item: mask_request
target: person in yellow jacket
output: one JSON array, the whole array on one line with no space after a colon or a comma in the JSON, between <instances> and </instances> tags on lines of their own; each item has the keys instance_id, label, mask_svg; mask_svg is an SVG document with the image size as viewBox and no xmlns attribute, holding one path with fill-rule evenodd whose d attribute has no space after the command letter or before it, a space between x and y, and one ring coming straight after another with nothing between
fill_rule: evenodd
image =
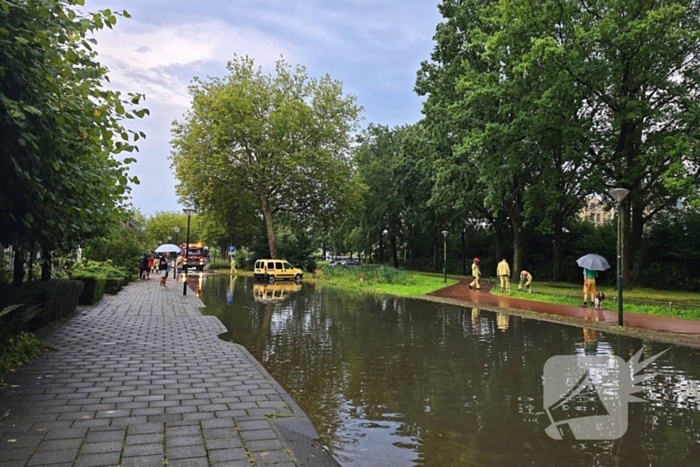
<instances>
[{"instance_id":1,"label":"person in yellow jacket","mask_svg":"<svg viewBox=\"0 0 700 467\"><path fill-rule=\"evenodd\" d=\"M532 293L531 285L533 278L531 274L528 271L524 270L520 272L520 279L518 289L521 290L524 285L527 289L529 293Z\"/></svg>"},{"instance_id":2,"label":"person in yellow jacket","mask_svg":"<svg viewBox=\"0 0 700 467\"><path fill-rule=\"evenodd\" d=\"M497 275L500 280L500 288L501 292L506 291L510 291L510 275L511 273L509 265L504 257L497 267Z\"/></svg>"},{"instance_id":3,"label":"person in yellow jacket","mask_svg":"<svg viewBox=\"0 0 700 467\"><path fill-rule=\"evenodd\" d=\"M480 290L480 285L479 281L481 274L479 266L480 261L478 257L474 259L472 266L472 275L474 279L469 285L469 289L476 288L476 290Z\"/></svg>"}]
</instances>

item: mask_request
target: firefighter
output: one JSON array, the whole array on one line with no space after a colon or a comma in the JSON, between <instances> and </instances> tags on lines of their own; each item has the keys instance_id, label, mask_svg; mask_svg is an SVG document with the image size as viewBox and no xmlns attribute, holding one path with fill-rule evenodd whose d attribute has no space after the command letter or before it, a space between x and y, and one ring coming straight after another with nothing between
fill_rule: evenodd
<instances>
[{"instance_id":1,"label":"firefighter","mask_svg":"<svg viewBox=\"0 0 700 467\"><path fill-rule=\"evenodd\" d=\"M497 267L497 275L500 280L500 288L501 292L510 291L510 275L511 273L509 265L506 259L504 257Z\"/></svg>"},{"instance_id":2,"label":"firefighter","mask_svg":"<svg viewBox=\"0 0 700 467\"><path fill-rule=\"evenodd\" d=\"M478 257L474 258L472 266L472 275L474 279L469 285L469 289L476 288L476 290L480 290L480 285L479 281L481 274L479 266L480 260Z\"/></svg>"},{"instance_id":3,"label":"firefighter","mask_svg":"<svg viewBox=\"0 0 700 467\"><path fill-rule=\"evenodd\" d=\"M524 270L520 272L520 279L518 289L521 290L524 285L527 289L529 293L532 293L531 285L533 278L531 274L528 271Z\"/></svg>"}]
</instances>

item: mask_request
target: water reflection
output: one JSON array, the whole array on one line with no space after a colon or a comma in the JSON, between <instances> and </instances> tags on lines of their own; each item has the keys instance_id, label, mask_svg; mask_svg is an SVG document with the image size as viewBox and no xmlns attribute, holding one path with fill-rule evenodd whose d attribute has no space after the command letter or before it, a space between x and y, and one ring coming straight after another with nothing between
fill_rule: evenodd
<instances>
[{"instance_id":1,"label":"water reflection","mask_svg":"<svg viewBox=\"0 0 700 467\"><path fill-rule=\"evenodd\" d=\"M695 465L700 449L698 397L700 386L700 351L675 347L649 368L659 374L644 383L644 396L650 403L629 405L629 429L621 441L585 442L551 440L544 431L550 422L543 413L542 373L545 362L553 355L621 355L626 361L642 346L647 357L668 346L617 336L502 314L413 300L350 293L305 283L299 289L267 292L248 278L208 277L203 289L204 312L216 315L223 321L235 341L246 346L305 410L332 451L348 466L512 466L569 466Z\"/></svg>"}]
</instances>

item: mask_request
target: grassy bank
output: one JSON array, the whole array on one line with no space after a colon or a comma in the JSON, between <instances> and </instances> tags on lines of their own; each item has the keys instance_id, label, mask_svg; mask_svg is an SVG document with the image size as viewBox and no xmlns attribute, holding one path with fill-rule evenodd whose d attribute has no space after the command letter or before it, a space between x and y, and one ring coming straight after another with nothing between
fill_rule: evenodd
<instances>
[{"instance_id":1,"label":"grassy bank","mask_svg":"<svg viewBox=\"0 0 700 467\"><path fill-rule=\"evenodd\" d=\"M403 296L418 296L433 292L444 287L458 283L453 279L448 279L447 284L441 278L409 273L386 266L362 265L364 266L343 267L339 266L322 268L313 276L322 284L378 293L382 293Z\"/></svg>"},{"instance_id":2,"label":"grassy bank","mask_svg":"<svg viewBox=\"0 0 700 467\"><path fill-rule=\"evenodd\" d=\"M34 334L26 332L20 332L20 333L6 339L0 346L0 378L4 374L15 369L20 366L31 362L45 351L55 349L54 346L37 338Z\"/></svg>"},{"instance_id":3,"label":"grassy bank","mask_svg":"<svg viewBox=\"0 0 700 467\"><path fill-rule=\"evenodd\" d=\"M691 319L700 319L700 308L678 307L671 308L667 305L642 304L629 301L624 301L624 311L626 312ZM582 292L575 297L548 295L538 293L534 294L513 290L510 292L501 292L496 287L490 291L495 295L511 297L526 300L575 306L582 306ZM629 297L633 294L625 291L624 297L646 300L651 300L650 296L659 297L661 296L666 298L654 298L653 300L662 300L680 302L671 298L667 293L644 295L640 290L635 297ZM569 293L569 291L554 287L542 287L538 286L532 288L538 292ZM617 305L612 299L607 299L604 303L604 310L617 311ZM603 290L608 298L615 296L615 290ZM576 293L576 290L571 290L570 293Z\"/></svg>"}]
</instances>

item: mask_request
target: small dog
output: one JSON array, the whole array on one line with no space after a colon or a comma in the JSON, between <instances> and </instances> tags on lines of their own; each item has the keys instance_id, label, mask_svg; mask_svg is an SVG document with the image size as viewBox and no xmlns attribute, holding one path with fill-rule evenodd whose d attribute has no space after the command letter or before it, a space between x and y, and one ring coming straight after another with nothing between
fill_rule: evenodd
<instances>
[{"instance_id":1,"label":"small dog","mask_svg":"<svg viewBox=\"0 0 700 467\"><path fill-rule=\"evenodd\" d=\"M603 303L605 299L605 295L602 291L597 293L594 299L594 309L598 310L602 310L603 308Z\"/></svg>"}]
</instances>

